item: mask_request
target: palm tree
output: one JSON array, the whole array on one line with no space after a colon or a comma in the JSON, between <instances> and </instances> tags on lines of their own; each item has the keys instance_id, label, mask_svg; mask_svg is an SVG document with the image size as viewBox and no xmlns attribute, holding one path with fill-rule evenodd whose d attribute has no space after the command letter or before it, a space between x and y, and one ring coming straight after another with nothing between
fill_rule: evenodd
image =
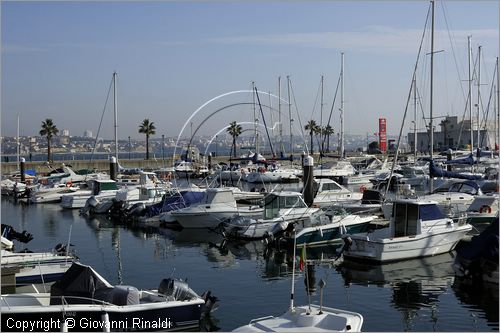
<instances>
[{"instance_id":1,"label":"palm tree","mask_svg":"<svg viewBox=\"0 0 500 333\"><path fill-rule=\"evenodd\" d=\"M324 126L323 133L326 138L327 147L326 150L328 153L330 150L330 137L333 133L334 135L334 130L332 126L330 125Z\"/></svg>"},{"instance_id":2,"label":"palm tree","mask_svg":"<svg viewBox=\"0 0 500 333\"><path fill-rule=\"evenodd\" d=\"M315 120L311 120L306 124L305 129L306 130L308 130L310 135L310 140L311 152L311 156L313 153L313 137L314 133L316 133L318 129L318 126Z\"/></svg>"},{"instance_id":3,"label":"palm tree","mask_svg":"<svg viewBox=\"0 0 500 333\"><path fill-rule=\"evenodd\" d=\"M41 129L39 133L42 136L46 136L47 138L47 161L50 162L52 161L51 150L51 140L53 136L58 134L59 131L56 126L53 122L52 119L47 119L44 121L42 121Z\"/></svg>"},{"instance_id":4,"label":"palm tree","mask_svg":"<svg viewBox=\"0 0 500 333\"><path fill-rule=\"evenodd\" d=\"M146 160L149 160L149 139L150 135L154 135L155 133L155 129L154 122L150 122L149 119L144 119L142 123L139 127L139 131L138 132L146 135Z\"/></svg>"},{"instance_id":5,"label":"palm tree","mask_svg":"<svg viewBox=\"0 0 500 333\"><path fill-rule=\"evenodd\" d=\"M233 145L232 143L233 151L233 156L236 157L236 139L242 132L242 126L236 123L238 122L234 121L232 122L231 122L227 128L227 132L232 136L233 140Z\"/></svg>"}]
</instances>

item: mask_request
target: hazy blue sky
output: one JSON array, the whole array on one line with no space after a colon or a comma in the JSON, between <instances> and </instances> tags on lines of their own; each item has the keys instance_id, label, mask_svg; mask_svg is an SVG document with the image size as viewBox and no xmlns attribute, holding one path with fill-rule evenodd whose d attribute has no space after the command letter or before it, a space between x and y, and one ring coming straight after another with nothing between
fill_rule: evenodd
<instances>
[{"instance_id":1,"label":"hazy blue sky","mask_svg":"<svg viewBox=\"0 0 500 333\"><path fill-rule=\"evenodd\" d=\"M2 62L2 99L1 130L3 136L15 136L18 114L21 136L38 134L42 120L51 117L60 130L69 129L71 135L82 135L87 128L96 134L113 72L118 71L118 134L120 138L144 138L137 130L144 117L154 121L157 129L156 137L177 135L192 113L210 99L231 91L251 89L252 80L259 90L278 94L278 76L282 77L282 93L287 100L286 75L291 77L294 102L300 114L292 116L296 123L314 119L319 122L328 118L340 71L340 53L345 52L345 127L348 134L376 133L378 117L387 117L389 134L397 134L401 123L419 45L429 7L429 1L349 1L141 2L1 2ZM474 57L482 44L481 83L491 83L495 59L498 55L499 1L436 1L436 50L445 50L435 55L435 115L462 115L465 105L464 92L467 76L467 36L471 34ZM214 134L232 121L250 122L253 118L253 106L245 104L226 108L212 116L200 128L199 134ZM240 93L218 99L201 110L186 126L184 134L188 135L215 111L228 105L252 102L252 94ZM424 55L417 72L424 112L428 113L429 85L429 56ZM100 137L113 138L112 98L106 107ZM321 116L318 96L321 75L324 75L324 108ZM339 96L330 122L337 132L339 128ZM277 115L266 110L266 121L269 126L277 121ZM259 94L262 103L277 106L277 100ZM288 109L283 105L283 122L288 129ZM483 100L488 101L489 87L483 86ZM423 52L429 52L429 41L427 37Z\"/></svg>"}]
</instances>

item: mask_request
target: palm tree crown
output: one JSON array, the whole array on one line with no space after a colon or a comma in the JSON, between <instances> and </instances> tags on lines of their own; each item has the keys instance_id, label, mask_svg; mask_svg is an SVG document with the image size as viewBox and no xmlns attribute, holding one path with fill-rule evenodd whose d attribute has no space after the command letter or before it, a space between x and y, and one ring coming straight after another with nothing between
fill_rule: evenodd
<instances>
[{"instance_id":1,"label":"palm tree crown","mask_svg":"<svg viewBox=\"0 0 500 333\"><path fill-rule=\"evenodd\" d=\"M311 150L311 154L313 154L313 135L317 132L319 127L318 126L315 120L311 120L306 124L305 129L306 130L308 130L310 135L310 142Z\"/></svg>"},{"instance_id":2,"label":"palm tree crown","mask_svg":"<svg viewBox=\"0 0 500 333\"><path fill-rule=\"evenodd\" d=\"M234 121L232 122L231 122L227 128L227 132L232 136L233 140L233 156L236 157L236 139L242 132L242 126L236 123L238 122Z\"/></svg>"},{"instance_id":3,"label":"palm tree crown","mask_svg":"<svg viewBox=\"0 0 500 333\"><path fill-rule=\"evenodd\" d=\"M42 121L41 129L39 133L42 136L46 136L47 138L47 161L52 161L51 154L51 140L53 136L58 134L59 131L56 126L53 122L52 119L47 119L44 121Z\"/></svg>"},{"instance_id":4,"label":"palm tree crown","mask_svg":"<svg viewBox=\"0 0 500 333\"><path fill-rule=\"evenodd\" d=\"M146 160L149 160L149 139L150 135L154 135L156 133L155 131L156 129L154 125L154 122L150 122L149 119L144 119L141 125L139 125L139 129L138 132L146 135Z\"/></svg>"}]
</instances>

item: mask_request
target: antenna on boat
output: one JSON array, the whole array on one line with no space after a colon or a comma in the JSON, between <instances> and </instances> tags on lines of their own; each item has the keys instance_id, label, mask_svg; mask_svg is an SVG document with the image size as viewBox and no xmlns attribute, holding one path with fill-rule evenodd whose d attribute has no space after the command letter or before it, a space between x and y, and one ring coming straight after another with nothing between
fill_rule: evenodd
<instances>
[{"instance_id":1,"label":"antenna on boat","mask_svg":"<svg viewBox=\"0 0 500 333\"><path fill-rule=\"evenodd\" d=\"M66 249L66 262L67 262L69 254L70 242L72 229L72 225L70 225L68 240L67 246Z\"/></svg>"},{"instance_id":2,"label":"antenna on boat","mask_svg":"<svg viewBox=\"0 0 500 333\"><path fill-rule=\"evenodd\" d=\"M290 310L293 311L294 311L294 298L295 278L295 271L296 251L296 232L294 232L293 254L292 267L292 283L291 287L290 306Z\"/></svg>"},{"instance_id":3,"label":"antenna on boat","mask_svg":"<svg viewBox=\"0 0 500 333\"><path fill-rule=\"evenodd\" d=\"M318 284L320 288L320 306L319 313L317 314L322 314L323 295L323 290L326 285L326 283L322 278Z\"/></svg>"}]
</instances>

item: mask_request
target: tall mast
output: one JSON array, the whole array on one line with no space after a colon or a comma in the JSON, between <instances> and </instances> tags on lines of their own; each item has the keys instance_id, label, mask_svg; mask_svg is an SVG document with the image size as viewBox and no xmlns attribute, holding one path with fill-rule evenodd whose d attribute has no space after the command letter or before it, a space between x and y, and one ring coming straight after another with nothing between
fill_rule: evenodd
<instances>
[{"instance_id":1,"label":"tall mast","mask_svg":"<svg viewBox=\"0 0 500 333\"><path fill-rule=\"evenodd\" d=\"M341 133L340 138L340 158L344 158L345 154L344 139L344 54L345 53L341 52L341 74L340 72L341 78L341 97L340 118L340 129Z\"/></svg>"},{"instance_id":2,"label":"tall mast","mask_svg":"<svg viewBox=\"0 0 500 333\"><path fill-rule=\"evenodd\" d=\"M290 83L290 79L288 75L287 77L287 81L288 97L289 105L288 103L289 109L289 120L290 140L290 151L292 157L293 155L293 138L292 125L293 117L292 119L291 102Z\"/></svg>"},{"instance_id":3,"label":"tall mast","mask_svg":"<svg viewBox=\"0 0 500 333\"><path fill-rule=\"evenodd\" d=\"M431 36L431 46L430 77L430 156L431 162L433 159L434 140L433 117L433 74L434 52L434 5L435 5L434 1L431 1L432 7L432 13ZM430 177L430 192L433 193L433 177Z\"/></svg>"},{"instance_id":4,"label":"tall mast","mask_svg":"<svg viewBox=\"0 0 500 333\"><path fill-rule=\"evenodd\" d=\"M254 153L258 154L258 135L257 122L255 96L255 83L256 82L252 81L252 89L253 93L252 96L253 104L252 102L253 107L253 111L254 127L254 132L255 148L256 152Z\"/></svg>"},{"instance_id":5,"label":"tall mast","mask_svg":"<svg viewBox=\"0 0 500 333\"><path fill-rule=\"evenodd\" d=\"M284 154L283 139L283 130L281 112L281 76L279 76L278 79L278 115L279 131L280 151L280 156L283 152Z\"/></svg>"},{"instance_id":6,"label":"tall mast","mask_svg":"<svg viewBox=\"0 0 500 333\"><path fill-rule=\"evenodd\" d=\"M477 91L477 148L479 149L481 144L480 139L480 88L480 73L481 66L480 68L481 52L481 46L479 46L478 49L478 56L477 60L478 64L477 85L478 90Z\"/></svg>"},{"instance_id":7,"label":"tall mast","mask_svg":"<svg viewBox=\"0 0 500 333\"><path fill-rule=\"evenodd\" d=\"M17 118L17 133L16 144L16 148L17 160L18 168L20 168L20 164L19 166L20 160L20 139L19 135L20 131L20 118L18 113Z\"/></svg>"},{"instance_id":8,"label":"tall mast","mask_svg":"<svg viewBox=\"0 0 500 333\"><path fill-rule=\"evenodd\" d=\"M323 95L324 89L324 77L322 74L321 79L321 93L320 112L320 141L321 145L319 148L322 154L323 152L323 144L324 146L323 139L323 125L322 127L323 121L323 108L324 102L323 104L324 98L324 93Z\"/></svg>"},{"instance_id":9,"label":"tall mast","mask_svg":"<svg viewBox=\"0 0 500 333\"><path fill-rule=\"evenodd\" d=\"M416 88L417 90L416 83L416 75L414 72L413 82L414 102L414 149L414 160L416 163L417 159L417 97Z\"/></svg>"},{"instance_id":10,"label":"tall mast","mask_svg":"<svg viewBox=\"0 0 500 333\"><path fill-rule=\"evenodd\" d=\"M471 36L468 36L468 75L469 91L469 95L468 99L469 103L469 107L470 129L470 153L473 154L473 127L472 106L472 81L471 64L472 58L471 51L472 53L471 46Z\"/></svg>"},{"instance_id":11,"label":"tall mast","mask_svg":"<svg viewBox=\"0 0 500 333\"><path fill-rule=\"evenodd\" d=\"M495 135L497 145L498 143L498 139L500 135L500 78L499 57L496 57L497 83L497 87L496 94L497 98L496 103L497 107L497 111L496 115L497 119L497 134ZM495 150L497 146L496 144L495 148Z\"/></svg>"},{"instance_id":12,"label":"tall mast","mask_svg":"<svg viewBox=\"0 0 500 333\"><path fill-rule=\"evenodd\" d=\"M114 130L115 150L115 157L118 162L118 132L117 113L117 90L116 79L117 75L116 70L113 74L113 78L114 98Z\"/></svg>"}]
</instances>

